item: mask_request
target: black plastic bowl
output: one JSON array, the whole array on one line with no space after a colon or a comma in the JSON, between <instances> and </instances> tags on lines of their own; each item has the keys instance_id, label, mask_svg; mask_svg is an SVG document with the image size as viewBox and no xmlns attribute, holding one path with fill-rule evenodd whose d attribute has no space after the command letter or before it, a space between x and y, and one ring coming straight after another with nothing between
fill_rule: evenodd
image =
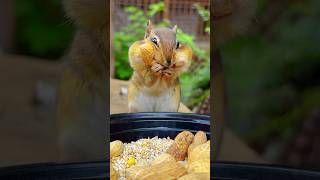
<instances>
[{"instance_id":1,"label":"black plastic bowl","mask_svg":"<svg viewBox=\"0 0 320 180\"><path fill-rule=\"evenodd\" d=\"M111 115L110 132L111 140L120 140L124 142L129 142L138 140L138 139L158 136L159 137L168 137L173 138L180 132L184 130L190 131L194 133L200 130L205 132L209 140L210 136L210 116L188 113L129 113L127 114L117 114Z\"/></svg>"},{"instance_id":2,"label":"black plastic bowl","mask_svg":"<svg viewBox=\"0 0 320 180\"><path fill-rule=\"evenodd\" d=\"M25 165L0 168L0 179L3 180L11 179L18 180L22 179L26 180L43 179L57 179L61 180L68 179L84 180L91 179L100 179L102 180L109 179L109 164L105 161L98 162L73 163L58 164L60 163L44 163Z\"/></svg>"},{"instance_id":3,"label":"black plastic bowl","mask_svg":"<svg viewBox=\"0 0 320 180\"><path fill-rule=\"evenodd\" d=\"M111 140L119 139L125 142L134 141L141 138L152 137L156 136L163 137L169 137L174 138L176 134L184 130L188 130L194 132L201 130L210 135L210 117L208 116L193 114L169 113L138 113L136 114L119 114L111 116ZM85 179L109 179L109 162L103 161L101 162L73 163L65 164L59 164L53 163L18 166L0 168L0 179ZM320 179L320 173L318 172L273 166L268 166L252 164L220 163L213 163L211 166L211 179L218 180L271 180L275 179L288 180L316 180Z\"/></svg>"},{"instance_id":4,"label":"black plastic bowl","mask_svg":"<svg viewBox=\"0 0 320 180\"><path fill-rule=\"evenodd\" d=\"M288 167L283 167L275 165L248 164L227 162L222 162L216 163L211 164L211 179L220 180L320 180L320 172L300 169L296 169Z\"/></svg>"},{"instance_id":5,"label":"black plastic bowl","mask_svg":"<svg viewBox=\"0 0 320 180\"><path fill-rule=\"evenodd\" d=\"M57 164L53 163L49 164L40 164L17 166L0 168L0 178L5 180L10 179L59 179L80 179L84 180L91 179L109 179L109 163L105 161L101 162L74 163L66 164ZM278 179L283 180L320 180L320 172L304 170L273 166L268 166L252 164L221 163L215 163L211 164L211 179L218 180L274 180Z\"/></svg>"}]
</instances>

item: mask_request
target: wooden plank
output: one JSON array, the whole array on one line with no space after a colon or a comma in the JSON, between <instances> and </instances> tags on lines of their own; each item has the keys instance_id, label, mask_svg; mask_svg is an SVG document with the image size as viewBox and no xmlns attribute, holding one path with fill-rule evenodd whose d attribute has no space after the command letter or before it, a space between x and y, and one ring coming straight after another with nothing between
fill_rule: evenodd
<instances>
[{"instance_id":1,"label":"wooden plank","mask_svg":"<svg viewBox=\"0 0 320 180\"><path fill-rule=\"evenodd\" d=\"M189 26L190 22L186 19L191 19L189 18L184 18L184 20L180 18L176 18L179 17L184 16L189 17L198 16L197 12L193 9L193 5L194 3L198 3L205 7L209 7L210 1L208 0L199 0L195 1L189 0L184 1L180 0L164 0L165 6L166 4L166 9L164 12L158 13L154 16L152 20L156 23L160 21L165 18L170 20L173 24L176 24L187 32L195 35L197 40L204 40L209 41L209 35L203 31L205 27L201 24L200 23L201 19L200 19L193 23L196 27L194 28ZM159 2L159 0L136 0L132 1L124 0L119 0L121 1L117 1L119 5L117 6L122 7L123 7L131 5L134 5L140 8L146 13L149 6L149 5L155 3Z\"/></svg>"},{"instance_id":2,"label":"wooden plank","mask_svg":"<svg viewBox=\"0 0 320 180\"><path fill-rule=\"evenodd\" d=\"M164 3L165 4L164 17L166 19L170 19L170 0L165 0Z\"/></svg>"}]
</instances>

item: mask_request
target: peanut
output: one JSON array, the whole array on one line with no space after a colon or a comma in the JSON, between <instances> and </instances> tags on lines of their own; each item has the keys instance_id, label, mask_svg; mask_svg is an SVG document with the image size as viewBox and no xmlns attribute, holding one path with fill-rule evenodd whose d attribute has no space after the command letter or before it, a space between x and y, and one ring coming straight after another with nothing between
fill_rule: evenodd
<instances>
[{"instance_id":1,"label":"peanut","mask_svg":"<svg viewBox=\"0 0 320 180\"><path fill-rule=\"evenodd\" d=\"M179 178L178 180L210 180L210 174L206 173L191 173L186 175L185 175Z\"/></svg>"},{"instance_id":2,"label":"peanut","mask_svg":"<svg viewBox=\"0 0 320 180\"><path fill-rule=\"evenodd\" d=\"M137 166L127 169L126 174L126 178L129 180L148 180L152 179L163 180L167 180L176 179L186 174L188 174L187 173L186 169L182 165L175 161L169 161L167 162L163 162L149 166Z\"/></svg>"},{"instance_id":3,"label":"peanut","mask_svg":"<svg viewBox=\"0 0 320 180\"><path fill-rule=\"evenodd\" d=\"M167 153L165 153L159 156L154 160L153 161L151 164L152 165L158 164L164 162L176 161L175 160L175 158L171 155Z\"/></svg>"},{"instance_id":4,"label":"peanut","mask_svg":"<svg viewBox=\"0 0 320 180\"><path fill-rule=\"evenodd\" d=\"M188 156L192 150L197 146L201 144L203 144L207 142L207 138L206 134L202 131L198 131L195 135L192 143L189 147L188 150Z\"/></svg>"},{"instance_id":5,"label":"peanut","mask_svg":"<svg viewBox=\"0 0 320 180\"><path fill-rule=\"evenodd\" d=\"M191 164L193 162L198 161L202 159L206 159L210 161L210 141L207 141L206 143L196 146L190 153L188 157L188 164Z\"/></svg>"},{"instance_id":6,"label":"peanut","mask_svg":"<svg viewBox=\"0 0 320 180\"><path fill-rule=\"evenodd\" d=\"M117 141L112 141L110 144L110 158L115 157L116 157L122 154L124 147L123 143L119 140L115 140Z\"/></svg>"},{"instance_id":7,"label":"peanut","mask_svg":"<svg viewBox=\"0 0 320 180\"><path fill-rule=\"evenodd\" d=\"M201 159L196 161L195 161L190 164L188 164L187 169L189 173L206 173L210 174L210 159Z\"/></svg>"},{"instance_id":8,"label":"peanut","mask_svg":"<svg viewBox=\"0 0 320 180\"><path fill-rule=\"evenodd\" d=\"M119 176L119 175L114 169L112 164L110 164L110 180L118 180Z\"/></svg>"},{"instance_id":9,"label":"peanut","mask_svg":"<svg viewBox=\"0 0 320 180\"><path fill-rule=\"evenodd\" d=\"M182 131L184 132L179 133L175 138L174 142L169 148L167 152L168 153L175 157L176 160L179 161L180 161L184 160L187 154L188 148L191 143L192 143L194 136L191 132L187 131Z\"/></svg>"}]
</instances>

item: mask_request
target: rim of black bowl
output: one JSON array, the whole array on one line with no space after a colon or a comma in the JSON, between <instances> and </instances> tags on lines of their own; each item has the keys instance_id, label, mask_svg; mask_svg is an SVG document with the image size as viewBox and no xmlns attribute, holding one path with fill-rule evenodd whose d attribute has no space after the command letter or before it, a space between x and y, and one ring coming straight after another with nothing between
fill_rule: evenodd
<instances>
[{"instance_id":1,"label":"rim of black bowl","mask_svg":"<svg viewBox=\"0 0 320 180\"><path fill-rule=\"evenodd\" d=\"M229 180L257 180L255 179L264 180L272 180L276 179L287 180L316 180L320 179L320 172L314 169L300 169L288 166L281 165L275 164L259 164L255 163L237 162L220 161L220 162L211 163L211 169L214 179Z\"/></svg>"},{"instance_id":2,"label":"rim of black bowl","mask_svg":"<svg viewBox=\"0 0 320 180\"><path fill-rule=\"evenodd\" d=\"M94 162L66 163L43 163L24 165L20 165L0 168L0 179L71 179L104 179L109 178L109 161L96 161ZM217 162L215 163L211 163L211 179L226 180L253 180L251 179L268 180L274 179L291 180L306 179L311 180L320 178L320 172L310 170L298 169L275 165L269 165L248 163L226 162Z\"/></svg>"},{"instance_id":3,"label":"rim of black bowl","mask_svg":"<svg viewBox=\"0 0 320 180\"><path fill-rule=\"evenodd\" d=\"M92 162L76 162L60 163L56 162L48 163L38 163L22 165L17 165L6 167L0 167L0 179L106 179L109 175L109 161L94 161Z\"/></svg>"},{"instance_id":4,"label":"rim of black bowl","mask_svg":"<svg viewBox=\"0 0 320 180\"><path fill-rule=\"evenodd\" d=\"M191 123L205 125L210 126L211 122L211 117L207 115L198 114L192 113L186 113L166 112L143 112L139 113L128 113L112 114L110 117L110 126L113 125L120 125L124 123L133 123L154 122L162 122L160 121L167 122L187 123Z\"/></svg>"},{"instance_id":5,"label":"rim of black bowl","mask_svg":"<svg viewBox=\"0 0 320 180\"><path fill-rule=\"evenodd\" d=\"M192 113L166 112L142 112L140 113L128 113L112 114L110 118L110 132L111 136L116 136L119 134L126 134L126 136L131 137L130 134L140 133L144 134L148 134L153 131L157 131L161 134L165 134L167 132L180 132L184 130L190 131L194 133L202 129L207 135L210 140L210 131L211 117L207 115Z\"/></svg>"},{"instance_id":6,"label":"rim of black bowl","mask_svg":"<svg viewBox=\"0 0 320 180\"><path fill-rule=\"evenodd\" d=\"M202 114L190 113L170 112L141 112L137 113L125 113L111 114L110 116L110 120L116 119L121 121L122 120L127 120L129 117L132 118L143 120L150 120L150 118L155 118L151 120L168 119L176 118L178 120L191 120L189 119L203 120L206 124L210 125L211 116ZM111 123L117 123L119 122L114 121Z\"/></svg>"}]
</instances>

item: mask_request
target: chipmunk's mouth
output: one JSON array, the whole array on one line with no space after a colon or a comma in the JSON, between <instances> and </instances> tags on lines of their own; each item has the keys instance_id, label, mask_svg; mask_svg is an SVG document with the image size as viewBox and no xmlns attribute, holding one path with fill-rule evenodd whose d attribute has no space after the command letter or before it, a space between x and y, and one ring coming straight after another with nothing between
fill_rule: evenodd
<instances>
[{"instance_id":1,"label":"chipmunk's mouth","mask_svg":"<svg viewBox=\"0 0 320 180\"><path fill-rule=\"evenodd\" d=\"M154 57L153 56L153 60L157 62L159 64L165 68L167 68L167 66L163 64L163 63L159 61Z\"/></svg>"}]
</instances>

